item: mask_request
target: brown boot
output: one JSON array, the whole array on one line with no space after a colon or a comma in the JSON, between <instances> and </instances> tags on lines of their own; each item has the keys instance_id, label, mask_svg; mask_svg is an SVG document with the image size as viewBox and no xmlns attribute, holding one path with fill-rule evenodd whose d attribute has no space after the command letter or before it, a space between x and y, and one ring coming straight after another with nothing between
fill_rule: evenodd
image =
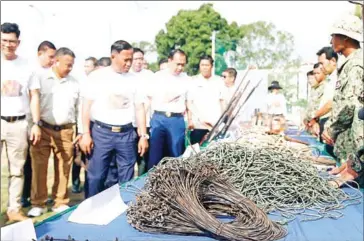
<instances>
[{"instance_id":1,"label":"brown boot","mask_svg":"<svg viewBox=\"0 0 364 241\"><path fill-rule=\"evenodd\" d=\"M27 219L30 219L24 215L21 211L17 212L15 211L11 211L7 213L7 214L9 221L23 221Z\"/></svg>"}]
</instances>

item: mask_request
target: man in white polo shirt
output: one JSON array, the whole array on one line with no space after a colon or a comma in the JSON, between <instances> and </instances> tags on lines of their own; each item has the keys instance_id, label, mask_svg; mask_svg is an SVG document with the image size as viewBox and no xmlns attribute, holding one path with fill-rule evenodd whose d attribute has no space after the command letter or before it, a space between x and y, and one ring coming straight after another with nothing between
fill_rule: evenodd
<instances>
[{"instance_id":1,"label":"man in white polo shirt","mask_svg":"<svg viewBox=\"0 0 364 241\"><path fill-rule=\"evenodd\" d=\"M213 60L210 55L205 55L200 58L199 67L201 73L193 78L192 88L189 91L188 95L189 107L192 110L188 112L188 119L189 127L192 131L190 137L191 144L200 143L205 135L209 132L216 123L220 117L223 111L225 105L224 100L224 82L219 78L212 75Z\"/></svg>"},{"instance_id":2,"label":"man in white polo shirt","mask_svg":"<svg viewBox=\"0 0 364 241\"><path fill-rule=\"evenodd\" d=\"M115 157L118 171L119 183L123 183L132 179L134 175L134 167L137 157L137 152L142 156L148 148L148 141L149 137L146 132L145 119L145 113L143 102L145 97L137 88L137 83L135 75L129 72L133 58L133 48L127 41L119 40L114 43L111 47L111 58L112 62L111 66L96 71L89 76L89 83L85 89L83 107L83 134L80 143L81 149L89 156L88 171L87 177L88 181L88 192L90 197L99 193L105 189L104 185L108 173L111 160ZM137 134L134 130L132 123L135 115L136 116L137 124L140 130L140 138L137 149ZM90 131L90 119L92 118L95 123Z\"/></svg>"},{"instance_id":3,"label":"man in white polo shirt","mask_svg":"<svg viewBox=\"0 0 364 241\"><path fill-rule=\"evenodd\" d=\"M7 214L10 221L21 221L26 219L21 210L21 205L20 201L23 189L24 181L23 171L28 149L28 122L26 116L29 115L29 95L30 97L30 105L32 113L33 121L39 121L39 84L32 81L31 76L32 71L26 60L17 55L16 51L20 43L19 37L20 33L18 25L14 23L5 23L1 25L1 122L1 138L0 153L4 150L7 156L9 168L9 186L8 205ZM30 139L33 145L38 143L41 137L41 133L39 128L35 124L31 129Z\"/></svg>"},{"instance_id":4,"label":"man in white polo shirt","mask_svg":"<svg viewBox=\"0 0 364 241\"><path fill-rule=\"evenodd\" d=\"M35 65L33 74L48 70L53 65L55 58L56 48L54 44L52 42L48 41L42 41L39 45L37 51L37 57L38 55L36 66ZM31 161L29 147L26 162L24 166L24 184L22 198L22 205L23 207L27 207L31 205L30 200L27 199L30 199L32 176ZM29 119L31 125L32 121L33 120Z\"/></svg>"},{"instance_id":5,"label":"man in white polo shirt","mask_svg":"<svg viewBox=\"0 0 364 241\"><path fill-rule=\"evenodd\" d=\"M152 80L155 74L150 70L143 68L144 54L143 50L139 48L133 48L133 61L131 69L131 72L135 74L137 78L138 82L138 89L143 91L147 91L148 85ZM137 162L138 164L138 176L143 175L146 171L146 164L148 161L149 154L149 150L147 150L143 157L138 156ZM150 101L146 96L144 103L144 107L146 114L146 122L147 132L149 135L150 127L150 122L151 114L150 105ZM136 121L134 119L133 126L138 133Z\"/></svg>"},{"instance_id":6,"label":"man in white polo shirt","mask_svg":"<svg viewBox=\"0 0 364 241\"><path fill-rule=\"evenodd\" d=\"M52 197L54 201L54 205L52 209L55 212L61 212L69 208L68 185L70 169L73 161L74 151L74 147L73 143L75 136L76 122L79 130L81 128L79 119L80 107L79 99L80 93L79 83L70 73L73 67L75 55L69 48L59 48L56 53L56 61L54 66L47 71L34 75L33 78L40 83L40 96L41 110L40 121L36 124L41 127L42 137L40 141L37 145L32 146L30 150L32 163L32 182L31 201L33 208L28 212L28 216L39 216L47 211L46 204L48 194L47 185L47 178L48 164L51 151L54 153L55 181L52 190Z\"/></svg>"},{"instance_id":7,"label":"man in white polo shirt","mask_svg":"<svg viewBox=\"0 0 364 241\"><path fill-rule=\"evenodd\" d=\"M166 156L177 157L183 154L185 147L185 131L186 129L183 115L187 108L186 100L191 80L183 71L187 61L187 56L181 49L172 50L168 57L169 61L167 69L155 73L155 77L149 88L148 96L151 100L151 107L154 112L150 121L151 130L149 158L147 165L149 169L158 164L161 159Z\"/></svg>"}]
</instances>

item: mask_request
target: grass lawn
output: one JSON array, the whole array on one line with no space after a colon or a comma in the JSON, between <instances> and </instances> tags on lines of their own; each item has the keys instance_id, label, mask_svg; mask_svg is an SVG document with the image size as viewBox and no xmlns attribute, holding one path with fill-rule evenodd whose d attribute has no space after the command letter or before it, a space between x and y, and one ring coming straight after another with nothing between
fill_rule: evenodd
<instances>
[{"instance_id":1,"label":"grass lawn","mask_svg":"<svg viewBox=\"0 0 364 241\"><path fill-rule=\"evenodd\" d=\"M1 227L11 224L7 219L6 211L7 207L8 197L8 163L7 159L4 154L1 158L1 208L0 223ZM79 194L75 194L71 192L71 187L72 185L71 180L72 170L70 174L69 188L69 192L70 202L69 206L72 206L81 202L84 200L84 194L83 192ZM48 188L49 198L51 195L51 191L53 183L54 171L53 158L51 157L49 161L48 176L47 175L48 183ZM49 206L49 212L39 217L33 219L35 223L39 222L55 214L55 213L51 211L51 206ZM81 173L81 178L82 184L84 179L84 172L82 168ZM23 211L26 215L30 208L23 208ZM5 154L5 152L2 153Z\"/></svg>"}]
</instances>

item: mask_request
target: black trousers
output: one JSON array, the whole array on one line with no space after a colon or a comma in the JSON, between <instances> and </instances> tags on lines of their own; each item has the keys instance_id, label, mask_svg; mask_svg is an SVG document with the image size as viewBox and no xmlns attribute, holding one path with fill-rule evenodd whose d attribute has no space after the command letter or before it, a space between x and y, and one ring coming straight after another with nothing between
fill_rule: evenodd
<instances>
[{"instance_id":1,"label":"black trousers","mask_svg":"<svg viewBox=\"0 0 364 241\"><path fill-rule=\"evenodd\" d=\"M81 166L79 165L74 161L73 163L72 170L72 185L75 187L80 187L81 182L80 177ZM80 158L83 163L86 164L86 155L80 151L77 153L75 150L74 156L75 160L76 158ZM84 190L85 197L87 198L88 194L87 173L86 169L85 171L85 175ZM80 157L78 156L79 154L80 156Z\"/></svg>"},{"instance_id":2,"label":"black trousers","mask_svg":"<svg viewBox=\"0 0 364 241\"><path fill-rule=\"evenodd\" d=\"M29 150L28 148L28 152L26 160L24 167L24 183L22 197L23 200L27 200L29 197L30 199L31 189L32 176L31 159Z\"/></svg>"},{"instance_id":3,"label":"black trousers","mask_svg":"<svg viewBox=\"0 0 364 241\"><path fill-rule=\"evenodd\" d=\"M192 131L191 132L190 137L191 145L193 145L197 143L200 143L205 135L208 133L208 130L204 129L196 129Z\"/></svg>"},{"instance_id":4,"label":"black trousers","mask_svg":"<svg viewBox=\"0 0 364 241\"><path fill-rule=\"evenodd\" d=\"M324 118L319 120L320 134L319 133L320 142L323 143L322 135L324 130L325 123L327 122L329 118ZM337 158L335 154L334 153L334 147L331 145L325 144L325 148L328 153L333 157L336 159Z\"/></svg>"}]
</instances>

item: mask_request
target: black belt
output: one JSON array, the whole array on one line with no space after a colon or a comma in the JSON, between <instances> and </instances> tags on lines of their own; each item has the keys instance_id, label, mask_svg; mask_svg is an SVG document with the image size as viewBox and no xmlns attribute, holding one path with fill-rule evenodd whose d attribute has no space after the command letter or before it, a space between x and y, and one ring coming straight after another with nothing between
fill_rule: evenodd
<instances>
[{"instance_id":1,"label":"black belt","mask_svg":"<svg viewBox=\"0 0 364 241\"><path fill-rule=\"evenodd\" d=\"M47 128L47 129L51 129L55 131L59 131L65 129L69 129L73 127L74 125L73 123L62 125L52 125L48 123L41 120L39 126Z\"/></svg>"},{"instance_id":2,"label":"black belt","mask_svg":"<svg viewBox=\"0 0 364 241\"><path fill-rule=\"evenodd\" d=\"M175 113L171 112L159 111L154 111L155 114L163 115L167 117L183 117L183 113Z\"/></svg>"},{"instance_id":3,"label":"black belt","mask_svg":"<svg viewBox=\"0 0 364 241\"><path fill-rule=\"evenodd\" d=\"M103 128L107 129L113 132L119 133L120 132L125 132L134 128L132 124L133 123L129 123L125 125L111 125L95 120L94 123L99 126Z\"/></svg>"},{"instance_id":4,"label":"black belt","mask_svg":"<svg viewBox=\"0 0 364 241\"><path fill-rule=\"evenodd\" d=\"M26 115L21 115L23 116L10 116L4 117L6 116L1 116L1 119L11 123L16 121L18 120L22 120L26 118Z\"/></svg>"}]
</instances>

